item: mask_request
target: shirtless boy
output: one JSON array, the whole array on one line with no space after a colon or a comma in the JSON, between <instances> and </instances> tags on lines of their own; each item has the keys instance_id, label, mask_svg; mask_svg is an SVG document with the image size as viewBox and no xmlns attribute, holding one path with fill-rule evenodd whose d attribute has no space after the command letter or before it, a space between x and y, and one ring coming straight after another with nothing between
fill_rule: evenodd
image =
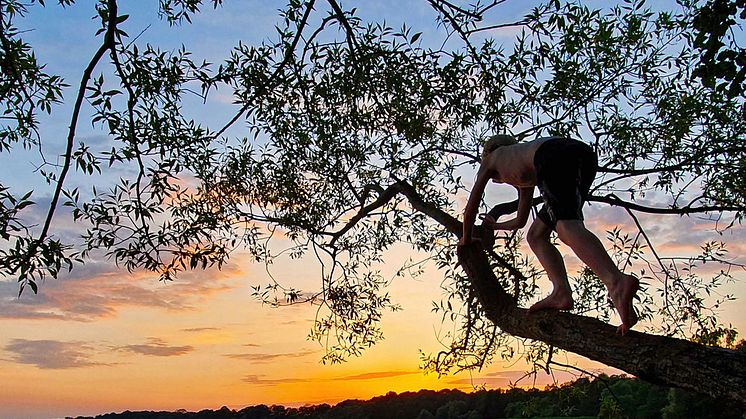
<instances>
[{"instance_id":1,"label":"shirtless boy","mask_svg":"<svg viewBox=\"0 0 746 419\"><path fill-rule=\"evenodd\" d=\"M477 178L464 211L463 234L459 245L467 245L473 240L472 233L480 201L488 181L513 185L518 191L519 200L516 218L499 223L487 214L482 214L483 226L496 230L518 230L526 225L533 200L534 188L538 188L545 203L525 235L529 245L547 274L553 286L553 290L549 296L531 306L529 312L548 309L568 310L573 308L573 299L562 256L558 250L550 241L550 234L554 229L561 241L568 245L573 251L604 283L622 322L617 333L625 334L638 320L633 307L633 299L639 287L639 281L633 276L622 273L612 261L599 239L583 225L582 207L597 171L597 156L591 147L579 141L560 137L541 138L525 143L517 143L512 136L498 135L491 138L485 145Z\"/></svg>"}]
</instances>

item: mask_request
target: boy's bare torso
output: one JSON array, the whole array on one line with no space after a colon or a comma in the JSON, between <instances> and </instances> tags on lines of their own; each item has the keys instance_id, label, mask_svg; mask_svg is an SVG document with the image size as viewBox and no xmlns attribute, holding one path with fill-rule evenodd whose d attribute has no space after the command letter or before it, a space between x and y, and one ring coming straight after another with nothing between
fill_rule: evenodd
<instances>
[{"instance_id":1,"label":"boy's bare torso","mask_svg":"<svg viewBox=\"0 0 746 419\"><path fill-rule=\"evenodd\" d=\"M493 182L509 184L519 188L536 186L537 183L536 172L534 165L534 157L537 149L550 138L541 138L528 142L502 147L494 152L489 154L482 163L490 173Z\"/></svg>"}]
</instances>

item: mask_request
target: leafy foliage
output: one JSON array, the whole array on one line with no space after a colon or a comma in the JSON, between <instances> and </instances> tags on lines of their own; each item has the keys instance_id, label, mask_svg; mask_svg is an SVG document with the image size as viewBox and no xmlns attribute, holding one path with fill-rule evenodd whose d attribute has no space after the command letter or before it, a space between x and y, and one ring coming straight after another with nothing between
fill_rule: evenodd
<instances>
[{"instance_id":1,"label":"leafy foliage","mask_svg":"<svg viewBox=\"0 0 746 419\"><path fill-rule=\"evenodd\" d=\"M714 88L718 82L717 89L724 92L731 97L742 95L744 91L744 83L746 79L746 50L738 46L734 30L737 25L737 19L743 20L746 16L746 2L739 0L711 0L698 10L693 20L693 28L697 31L693 44L703 52L699 65L694 74L701 79L704 84Z\"/></svg>"},{"instance_id":2,"label":"leafy foliage","mask_svg":"<svg viewBox=\"0 0 746 419\"><path fill-rule=\"evenodd\" d=\"M608 232L615 259L647 282L643 316L662 319L650 327L661 334L699 339L704 343L735 332L717 322L716 309L733 296L711 297L736 267L719 241L704 242L700 255L660 256L637 214L712 215L731 227L742 221L746 205L745 110L742 93L697 81L701 42L689 36L707 10L686 3L677 11L652 12L640 0L629 0L607 10L592 10L580 3L552 0L528 12L522 21L508 24L521 31L512 44L499 44L491 38L475 43L486 16L500 1L461 7L443 0L429 0L442 34L460 38L461 47L427 47L440 44L408 26L396 29L379 22L368 22L331 0L326 11L314 0L291 0L279 11L275 37L258 45L237 44L221 64L199 61L185 47L166 51L128 36L127 16L117 13L117 0L100 0L96 5L101 45L87 67L77 93L62 167L43 162L40 172L56 191L41 229L22 217L33 196L0 185L1 271L36 292L40 281L101 251L128 270L149 270L170 281L182 270L222 266L239 247L269 267L282 256L316 259L321 269L320 289L308 291L275 282L254 288L254 296L275 306L307 302L320 306L310 337L325 345L330 363L358 354L384 337L379 326L384 312L400 308L388 294L379 268L395 244L410 245L443 273L444 299L433 308L455 332L442 335L443 351L422 357L425 368L439 373L483 367L496 355L508 359L520 353L537 366L555 350L544 343L515 340L485 317L468 279L455 266L457 195L467 189L460 175L478 162L480 144L489 131L509 131L524 139L547 134L585 138L599 153L602 166L590 200L626 208L638 230ZM45 73L13 22L44 2L3 0L0 101L4 112L0 149L8 154L18 145L43 151L35 116L62 100L63 80ZM502 287L512 291L515 302L524 303L535 296L540 272L521 251L517 234L498 237L490 257ZM205 100L219 91L233 93L237 112L217 128L183 110L189 97ZM586 269L576 277L577 312L608 319L610 309L604 290ZM61 242L50 229L60 198L85 229L80 246ZM198 0L161 0L160 15L170 25L189 23L204 4ZM65 177L70 169L92 176L115 169L127 174L113 184L103 182L86 191L65 189ZM91 122L109 138L103 147L76 143L75 130L82 105L92 110ZM723 267L719 274L706 278L697 271L705 262ZM203 2L219 8L221 0Z\"/></svg>"}]
</instances>

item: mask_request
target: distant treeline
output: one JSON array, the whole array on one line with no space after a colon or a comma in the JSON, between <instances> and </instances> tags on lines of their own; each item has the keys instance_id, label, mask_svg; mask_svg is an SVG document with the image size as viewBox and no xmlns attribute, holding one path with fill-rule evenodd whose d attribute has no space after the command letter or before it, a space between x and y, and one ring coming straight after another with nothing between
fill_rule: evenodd
<instances>
[{"instance_id":1,"label":"distant treeline","mask_svg":"<svg viewBox=\"0 0 746 419\"><path fill-rule=\"evenodd\" d=\"M198 412L129 412L96 416L101 419L181 419L194 418L235 419L282 419L301 418L324 419L407 418L426 419L533 418L537 417L550 418L650 418L681 419L712 418L717 419L746 418L746 408L733 402L713 399L683 390L657 386L640 380L621 376L602 376L594 380L581 378L571 383L548 387L544 390L515 388L506 390L485 390L469 393L453 390L407 392L401 394L391 393L366 401L348 400L333 406L326 404L296 408L260 405L245 408L237 411L224 407L218 410L205 410Z\"/></svg>"}]
</instances>

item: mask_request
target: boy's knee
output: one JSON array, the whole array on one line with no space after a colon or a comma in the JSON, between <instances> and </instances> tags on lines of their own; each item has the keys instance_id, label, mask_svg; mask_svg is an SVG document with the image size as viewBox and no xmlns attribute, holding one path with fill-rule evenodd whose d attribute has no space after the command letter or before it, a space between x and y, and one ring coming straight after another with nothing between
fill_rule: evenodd
<instances>
[{"instance_id":1,"label":"boy's knee","mask_svg":"<svg viewBox=\"0 0 746 419\"><path fill-rule=\"evenodd\" d=\"M549 239L551 232L548 227L540 226L535 223L533 223L529 229L526 234L526 239L528 243L531 248L535 248L536 246L549 241Z\"/></svg>"},{"instance_id":2,"label":"boy's knee","mask_svg":"<svg viewBox=\"0 0 746 419\"><path fill-rule=\"evenodd\" d=\"M556 230L558 238L563 242L568 245L572 242L574 237L586 230L584 225L581 220L562 220L557 223Z\"/></svg>"}]
</instances>

